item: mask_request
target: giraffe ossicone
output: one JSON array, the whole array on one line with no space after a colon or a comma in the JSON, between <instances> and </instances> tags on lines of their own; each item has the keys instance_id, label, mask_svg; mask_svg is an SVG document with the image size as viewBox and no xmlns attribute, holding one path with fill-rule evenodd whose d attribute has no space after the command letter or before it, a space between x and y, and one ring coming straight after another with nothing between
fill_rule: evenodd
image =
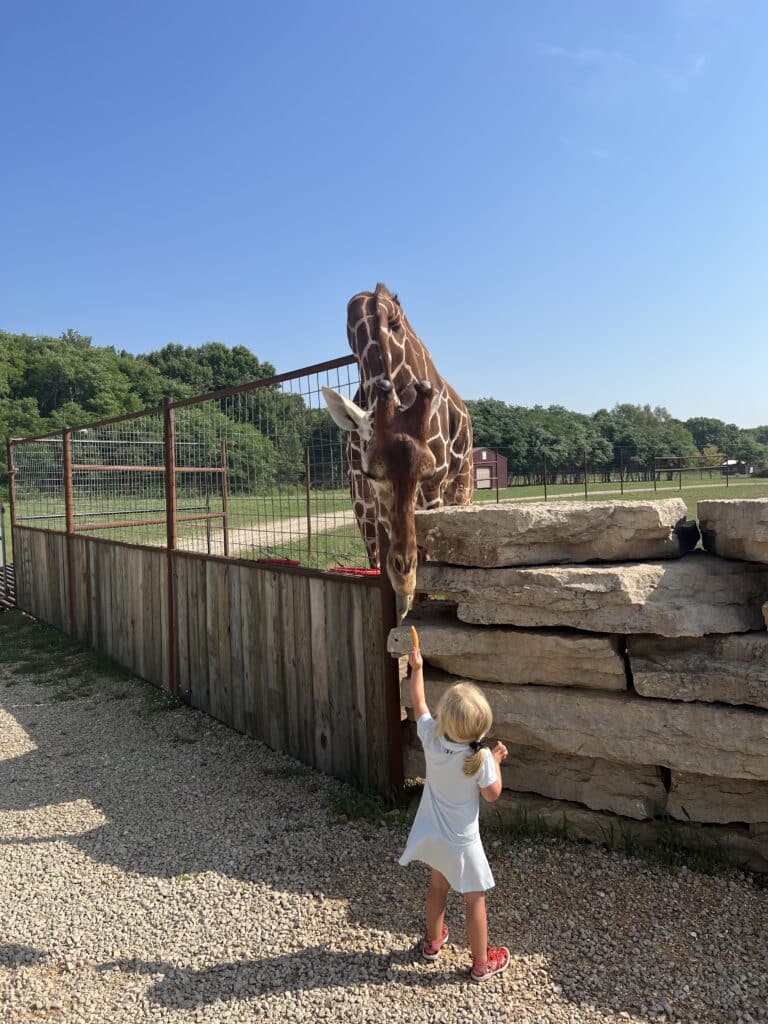
<instances>
[{"instance_id":1,"label":"giraffe ossicone","mask_svg":"<svg viewBox=\"0 0 768 1024\"><path fill-rule=\"evenodd\" d=\"M410 606L415 588L417 559L414 509L471 503L473 488L472 461L472 428L468 412L456 391L439 376L429 353L409 323L396 296L380 283L374 291L356 294L347 306L347 335L360 368L360 386L353 402L329 388L323 388L330 415L341 429L348 432L347 450L353 507L372 568L380 566L377 526L381 526L390 541L385 568L397 596L398 614L402 618Z\"/></svg>"}]
</instances>

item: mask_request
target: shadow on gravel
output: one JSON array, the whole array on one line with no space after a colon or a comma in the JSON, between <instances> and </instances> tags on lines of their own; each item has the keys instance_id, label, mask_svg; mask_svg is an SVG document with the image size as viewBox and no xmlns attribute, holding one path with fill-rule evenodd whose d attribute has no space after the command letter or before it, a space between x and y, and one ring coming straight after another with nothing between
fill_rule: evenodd
<instances>
[{"instance_id":1,"label":"shadow on gravel","mask_svg":"<svg viewBox=\"0 0 768 1024\"><path fill-rule=\"evenodd\" d=\"M41 812L38 837L32 827L22 843L40 842L43 836L67 842L94 861L157 879L162 899L173 898L184 876L192 888L195 873L212 872L261 886L261 897L279 909L281 892L343 902L348 919L381 934L380 938L421 935L425 871L399 868L396 863L408 831L398 823L387 827L334 821L325 804L338 785L184 707L158 714L133 696L123 701L115 684L106 683L95 698L53 704L29 682L0 692L0 702L38 748L0 761L0 810ZM735 1011L762 1014L766 999L764 956L768 935L768 895L741 882L706 885L706 910L696 903L696 877L648 871L628 861L565 849L519 846L515 852L488 847L498 886L488 906L493 941L509 945L514 964L497 989L500 998L512 985L518 965L545 963L546 978L561 1000L611 1013L626 1011L645 1021L639 1007L674 1006L676 1019L705 1021L709 1024L736 1020ZM283 992L365 982L386 984L392 977L414 987L456 983L464 974L417 971L412 953L340 953L314 947L298 953L260 960L233 961L200 971L154 962L118 961L100 967L166 975L149 988L150 999L162 1006L199 1005L262 992ZM78 800L85 806L83 833L63 836L45 823L47 810ZM17 964L30 951L9 945L0 949L0 963ZM453 896L448 911L463 932L463 914ZM108 821L94 828L89 806Z\"/></svg>"},{"instance_id":2,"label":"shadow on gravel","mask_svg":"<svg viewBox=\"0 0 768 1024\"><path fill-rule=\"evenodd\" d=\"M9 944L0 947L0 967L11 969L25 966L39 962L46 959L47 954L43 951L17 944Z\"/></svg>"},{"instance_id":3,"label":"shadow on gravel","mask_svg":"<svg viewBox=\"0 0 768 1024\"><path fill-rule=\"evenodd\" d=\"M438 973L425 973L414 970L415 951L385 955L333 952L320 945L273 958L233 961L202 970L182 968L166 962L119 959L101 965L96 969L102 972L117 969L124 972L164 976L147 990L147 996L154 1004L168 1008L191 1008L216 1002L259 996L365 984L384 985L396 980L417 988L434 988L444 984L463 981L469 984L466 970L451 970Z\"/></svg>"}]
</instances>

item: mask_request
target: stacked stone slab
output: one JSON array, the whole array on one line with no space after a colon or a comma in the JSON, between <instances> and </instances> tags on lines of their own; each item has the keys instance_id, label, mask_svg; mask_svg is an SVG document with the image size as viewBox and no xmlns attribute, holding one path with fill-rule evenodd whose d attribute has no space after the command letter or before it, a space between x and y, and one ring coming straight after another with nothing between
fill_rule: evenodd
<instances>
[{"instance_id":1,"label":"stacked stone slab","mask_svg":"<svg viewBox=\"0 0 768 1024\"><path fill-rule=\"evenodd\" d=\"M410 624L419 628L429 706L456 680L471 680L481 686L494 711L494 733L510 747L501 802L511 813L534 812L546 820L573 819L577 833L601 839L631 827L640 840L651 839L665 821L675 819L705 842L729 843L746 865L768 871L768 643L763 608L768 605L768 500L699 503L699 516L706 551L694 551L699 534L681 499L647 502L594 502L458 507L417 514L417 540L429 560L420 567L417 590L440 598L419 606L389 637L390 653L400 657L410 648ZM423 774L423 757L412 733L405 758L407 774Z\"/></svg>"}]
</instances>

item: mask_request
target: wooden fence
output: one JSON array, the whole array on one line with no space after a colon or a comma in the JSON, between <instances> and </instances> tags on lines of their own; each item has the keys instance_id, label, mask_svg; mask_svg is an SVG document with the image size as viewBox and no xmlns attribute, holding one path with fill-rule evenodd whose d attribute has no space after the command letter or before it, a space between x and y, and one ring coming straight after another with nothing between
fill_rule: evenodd
<instances>
[{"instance_id":1,"label":"wooden fence","mask_svg":"<svg viewBox=\"0 0 768 1024\"><path fill-rule=\"evenodd\" d=\"M403 784L397 663L386 655L385 637L394 615L390 592L374 577L352 577L131 544L16 525L12 526L18 607L106 653L144 679L177 693L185 701L232 727L325 772L389 796Z\"/></svg>"}]
</instances>

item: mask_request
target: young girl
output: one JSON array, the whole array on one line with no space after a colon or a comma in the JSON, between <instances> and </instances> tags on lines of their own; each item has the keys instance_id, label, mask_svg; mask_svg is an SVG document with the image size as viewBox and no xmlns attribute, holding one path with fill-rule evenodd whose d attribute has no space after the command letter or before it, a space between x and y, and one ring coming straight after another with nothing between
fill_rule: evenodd
<instances>
[{"instance_id":1,"label":"young girl","mask_svg":"<svg viewBox=\"0 0 768 1024\"><path fill-rule=\"evenodd\" d=\"M449 935L444 918L447 895L451 888L463 894L466 905L467 931L472 954L471 979L480 983L503 971L509 966L510 954L506 947L488 947L485 892L495 884L479 835L479 793L488 801L495 801L501 793L500 764L507 755L507 748L498 741L492 751L482 747L480 742L492 725L492 713L487 701L477 687L464 683L453 686L442 695L437 707L437 718L433 719L425 702L422 658L419 650L414 648L409 655L412 707L417 720L417 732L425 751L426 781L420 804L400 864L405 865L415 859L426 863L432 870L426 901L426 937L421 948L424 959L435 960Z\"/></svg>"}]
</instances>

